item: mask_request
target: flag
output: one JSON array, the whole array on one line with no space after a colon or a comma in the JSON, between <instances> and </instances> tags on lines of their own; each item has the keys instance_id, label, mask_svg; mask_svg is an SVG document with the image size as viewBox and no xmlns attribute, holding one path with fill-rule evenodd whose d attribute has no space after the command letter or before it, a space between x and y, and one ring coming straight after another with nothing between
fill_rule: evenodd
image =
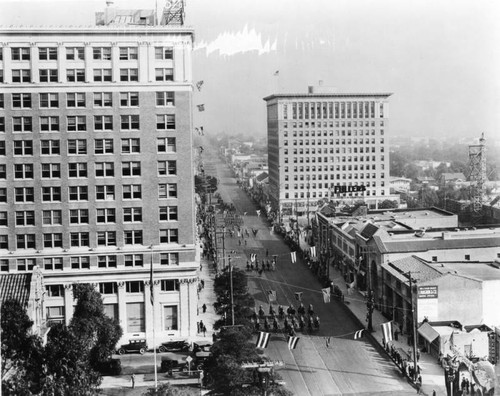
<instances>
[{"instance_id":1,"label":"flag","mask_svg":"<svg viewBox=\"0 0 500 396\"><path fill-rule=\"evenodd\" d=\"M275 70L274 76L279 76L279 70L277 70L276 72Z\"/></svg>"},{"instance_id":2,"label":"flag","mask_svg":"<svg viewBox=\"0 0 500 396\"><path fill-rule=\"evenodd\" d=\"M364 329L356 331L354 335L354 339L356 340L362 337L363 335Z\"/></svg>"},{"instance_id":3,"label":"flag","mask_svg":"<svg viewBox=\"0 0 500 396\"><path fill-rule=\"evenodd\" d=\"M201 80L196 83L196 88L197 86L198 91L200 91L202 86L204 83L204 82L205 81Z\"/></svg>"},{"instance_id":4,"label":"flag","mask_svg":"<svg viewBox=\"0 0 500 396\"><path fill-rule=\"evenodd\" d=\"M299 338L300 337L288 336L287 343L288 341L288 346L290 350L295 349L297 345Z\"/></svg>"},{"instance_id":5,"label":"flag","mask_svg":"<svg viewBox=\"0 0 500 396\"><path fill-rule=\"evenodd\" d=\"M291 252L291 259L292 263L295 263L296 261L296 252Z\"/></svg>"},{"instance_id":6,"label":"flag","mask_svg":"<svg viewBox=\"0 0 500 396\"><path fill-rule=\"evenodd\" d=\"M203 126L200 126L200 130L199 128L200 132L200 135L204 136L204 130Z\"/></svg>"},{"instance_id":7,"label":"flag","mask_svg":"<svg viewBox=\"0 0 500 396\"><path fill-rule=\"evenodd\" d=\"M297 301L301 302L302 300L301 301L302 292L295 292L295 297Z\"/></svg>"},{"instance_id":8,"label":"flag","mask_svg":"<svg viewBox=\"0 0 500 396\"><path fill-rule=\"evenodd\" d=\"M381 324L381 325L383 333L383 337L386 343L387 342L392 341L392 322L388 322Z\"/></svg>"},{"instance_id":9,"label":"flag","mask_svg":"<svg viewBox=\"0 0 500 396\"><path fill-rule=\"evenodd\" d=\"M261 213L261 210L256 210L257 216L259 217Z\"/></svg>"},{"instance_id":10,"label":"flag","mask_svg":"<svg viewBox=\"0 0 500 396\"><path fill-rule=\"evenodd\" d=\"M256 261L256 254L254 253L252 253L250 257L252 263Z\"/></svg>"},{"instance_id":11,"label":"flag","mask_svg":"<svg viewBox=\"0 0 500 396\"><path fill-rule=\"evenodd\" d=\"M270 302L278 300L277 299L277 294L275 290L269 290L268 293L268 297Z\"/></svg>"},{"instance_id":12,"label":"flag","mask_svg":"<svg viewBox=\"0 0 500 396\"><path fill-rule=\"evenodd\" d=\"M201 104L197 105L197 107L200 112L203 112L205 110L204 105L205 104Z\"/></svg>"},{"instance_id":13,"label":"flag","mask_svg":"<svg viewBox=\"0 0 500 396\"><path fill-rule=\"evenodd\" d=\"M327 288L325 288L321 289L323 294L324 303L330 303L331 291L329 287Z\"/></svg>"},{"instance_id":14,"label":"flag","mask_svg":"<svg viewBox=\"0 0 500 396\"><path fill-rule=\"evenodd\" d=\"M266 348L269 342L270 337L270 333L264 332L260 332L256 343L256 347L259 348Z\"/></svg>"},{"instance_id":15,"label":"flag","mask_svg":"<svg viewBox=\"0 0 500 396\"><path fill-rule=\"evenodd\" d=\"M310 247L311 258L312 256L313 258L316 257L316 248L317 247L314 246Z\"/></svg>"},{"instance_id":16,"label":"flag","mask_svg":"<svg viewBox=\"0 0 500 396\"><path fill-rule=\"evenodd\" d=\"M150 297L151 305L154 305L154 292L153 273L153 257L151 254L151 259L150 278Z\"/></svg>"}]
</instances>

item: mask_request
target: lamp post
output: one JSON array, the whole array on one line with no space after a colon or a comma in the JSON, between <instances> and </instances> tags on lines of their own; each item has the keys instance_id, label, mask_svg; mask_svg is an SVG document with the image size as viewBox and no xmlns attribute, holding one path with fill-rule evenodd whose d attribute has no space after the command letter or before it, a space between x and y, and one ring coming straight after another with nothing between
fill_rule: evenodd
<instances>
[{"instance_id":1,"label":"lamp post","mask_svg":"<svg viewBox=\"0 0 500 396\"><path fill-rule=\"evenodd\" d=\"M368 262L368 285L367 306L367 319L368 323L367 328L369 332L373 332L372 316L374 308L374 300L372 287L371 272L371 264L369 258L367 258Z\"/></svg>"},{"instance_id":2,"label":"lamp post","mask_svg":"<svg viewBox=\"0 0 500 396\"><path fill-rule=\"evenodd\" d=\"M412 271L409 271L403 274L407 275L409 279L410 294L411 304L412 319L413 349L414 367L413 376L413 380L416 381L417 377L417 337L416 332L417 334L416 327L416 307L414 302L413 293L412 276ZM419 272L415 271L414 274Z\"/></svg>"}]
</instances>

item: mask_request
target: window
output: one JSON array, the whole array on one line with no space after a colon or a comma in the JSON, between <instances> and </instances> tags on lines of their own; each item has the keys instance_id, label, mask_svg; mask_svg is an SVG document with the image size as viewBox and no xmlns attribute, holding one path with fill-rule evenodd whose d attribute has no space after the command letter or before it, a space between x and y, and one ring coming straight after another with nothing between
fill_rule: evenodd
<instances>
[{"instance_id":1,"label":"window","mask_svg":"<svg viewBox=\"0 0 500 396\"><path fill-rule=\"evenodd\" d=\"M99 200L114 200L115 198L115 190L114 186L110 185L111 186L96 186L96 199Z\"/></svg>"},{"instance_id":2,"label":"window","mask_svg":"<svg viewBox=\"0 0 500 396\"><path fill-rule=\"evenodd\" d=\"M60 202L61 200L61 187L42 187L42 201L47 202Z\"/></svg>"},{"instance_id":3,"label":"window","mask_svg":"<svg viewBox=\"0 0 500 396\"><path fill-rule=\"evenodd\" d=\"M74 178L76 177L81 178L85 178L88 176L87 169L87 163L69 163L68 166L68 174L70 178Z\"/></svg>"},{"instance_id":4,"label":"window","mask_svg":"<svg viewBox=\"0 0 500 396\"><path fill-rule=\"evenodd\" d=\"M25 270L32 271L36 264L36 260L34 259L18 259L16 262L18 271L27 271Z\"/></svg>"},{"instance_id":5,"label":"window","mask_svg":"<svg viewBox=\"0 0 500 396\"><path fill-rule=\"evenodd\" d=\"M41 154L44 155L60 155L60 144L59 140L41 140Z\"/></svg>"},{"instance_id":6,"label":"window","mask_svg":"<svg viewBox=\"0 0 500 396\"><path fill-rule=\"evenodd\" d=\"M13 124L13 132L32 132L32 117L14 117L12 118Z\"/></svg>"},{"instance_id":7,"label":"window","mask_svg":"<svg viewBox=\"0 0 500 396\"><path fill-rule=\"evenodd\" d=\"M87 141L84 139L70 139L72 140L68 140L68 154L73 155L83 155L87 154Z\"/></svg>"},{"instance_id":8,"label":"window","mask_svg":"<svg viewBox=\"0 0 500 396\"><path fill-rule=\"evenodd\" d=\"M112 80L112 69L94 69L93 72L93 81L96 82L111 82Z\"/></svg>"},{"instance_id":9,"label":"window","mask_svg":"<svg viewBox=\"0 0 500 396\"><path fill-rule=\"evenodd\" d=\"M95 176L98 177L113 177L114 175L114 163L110 162L99 162L95 163Z\"/></svg>"},{"instance_id":10,"label":"window","mask_svg":"<svg viewBox=\"0 0 500 396\"><path fill-rule=\"evenodd\" d=\"M8 250L9 248L8 240L8 236L6 235L0 235L0 248L3 249Z\"/></svg>"},{"instance_id":11,"label":"window","mask_svg":"<svg viewBox=\"0 0 500 396\"><path fill-rule=\"evenodd\" d=\"M28 69L14 69L16 70L12 70L12 82L15 83L27 83L31 82L31 77L30 70ZM3 74L2 76L2 81L3 79ZM40 70L40 74L41 76L41 72ZM41 82L43 82L42 79Z\"/></svg>"},{"instance_id":12,"label":"window","mask_svg":"<svg viewBox=\"0 0 500 396\"><path fill-rule=\"evenodd\" d=\"M62 233L50 233L48 234L43 234L43 244L44 248L49 248L62 247Z\"/></svg>"},{"instance_id":13,"label":"window","mask_svg":"<svg viewBox=\"0 0 500 396\"><path fill-rule=\"evenodd\" d=\"M14 167L14 178L17 179L33 179L33 164L15 164Z\"/></svg>"},{"instance_id":14,"label":"window","mask_svg":"<svg viewBox=\"0 0 500 396\"><path fill-rule=\"evenodd\" d=\"M176 206L168 206L166 207L160 207L159 210L159 217L160 221L177 221L178 219L178 210Z\"/></svg>"},{"instance_id":15,"label":"window","mask_svg":"<svg viewBox=\"0 0 500 396\"><path fill-rule=\"evenodd\" d=\"M64 287L62 284L59 284L55 285L46 285L46 292L48 297L63 297L64 295Z\"/></svg>"},{"instance_id":16,"label":"window","mask_svg":"<svg viewBox=\"0 0 500 396\"><path fill-rule=\"evenodd\" d=\"M125 154L140 153L140 139L134 138L136 139L122 139L122 148L121 150L122 154Z\"/></svg>"},{"instance_id":17,"label":"window","mask_svg":"<svg viewBox=\"0 0 500 396\"><path fill-rule=\"evenodd\" d=\"M466 261L470 260L470 255L465 255L465 260L468 260Z\"/></svg>"},{"instance_id":18,"label":"window","mask_svg":"<svg viewBox=\"0 0 500 396\"><path fill-rule=\"evenodd\" d=\"M159 130L171 130L175 129L175 115L173 114L169 114L167 115L157 115L156 118L156 128Z\"/></svg>"},{"instance_id":19,"label":"window","mask_svg":"<svg viewBox=\"0 0 500 396\"><path fill-rule=\"evenodd\" d=\"M176 151L176 139L173 137L169 138L158 138L157 141L157 147L158 153L175 153Z\"/></svg>"},{"instance_id":20,"label":"window","mask_svg":"<svg viewBox=\"0 0 500 396\"><path fill-rule=\"evenodd\" d=\"M126 222L142 222L142 208L123 208L123 221Z\"/></svg>"},{"instance_id":21,"label":"window","mask_svg":"<svg viewBox=\"0 0 500 396\"><path fill-rule=\"evenodd\" d=\"M38 48L39 56L39 60L57 60L57 48L55 47L40 47Z\"/></svg>"},{"instance_id":22,"label":"window","mask_svg":"<svg viewBox=\"0 0 500 396\"><path fill-rule=\"evenodd\" d=\"M8 226L8 222L7 213L6 211L0 211L0 226ZM17 212L16 213L17 215Z\"/></svg>"},{"instance_id":23,"label":"window","mask_svg":"<svg viewBox=\"0 0 500 396\"><path fill-rule=\"evenodd\" d=\"M161 291L179 291L179 280L177 279L170 279L166 280L161 280Z\"/></svg>"},{"instance_id":24,"label":"window","mask_svg":"<svg viewBox=\"0 0 500 396\"><path fill-rule=\"evenodd\" d=\"M126 267L142 267L143 265L143 255L141 254L129 254L124 256L124 262Z\"/></svg>"},{"instance_id":25,"label":"window","mask_svg":"<svg viewBox=\"0 0 500 396\"><path fill-rule=\"evenodd\" d=\"M145 322L144 303L127 303L127 332L145 332ZM144 286L142 281L137 281L133 282L126 282L126 293L134 293L143 292L143 286Z\"/></svg>"},{"instance_id":26,"label":"window","mask_svg":"<svg viewBox=\"0 0 500 396\"><path fill-rule=\"evenodd\" d=\"M12 60L17 61L26 60L30 60L30 48L24 47L26 48L18 47L14 47L12 48L11 49L11 56Z\"/></svg>"},{"instance_id":27,"label":"window","mask_svg":"<svg viewBox=\"0 0 500 396\"><path fill-rule=\"evenodd\" d=\"M5 164L0 164L0 179L6 179L7 177L7 165ZM3 151L3 154L1 155L5 155L5 142L0 142L0 150ZM3 149L2 147L3 145Z\"/></svg>"},{"instance_id":28,"label":"window","mask_svg":"<svg viewBox=\"0 0 500 396\"><path fill-rule=\"evenodd\" d=\"M70 211L70 224L88 224L89 222L89 213L88 209L73 209L71 210Z\"/></svg>"},{"instance_id":29,"label":"window","mask_svg":"<svg viewBox=\"0 0 500 396\"><path fill-rule=\"evenodd\" d=\"M115 223L116 219L115 210L114 208L99 208L96 210L96 214L97 220L96 218L97 223Z\"/></svg>"},{"instance_id":30,"label":"window","mask_svg":"<svg viewBox=\"0 0 500 396\"><path fill-rule=\"evenodd\" d=\"M68 116L67 119L67 130L70 131L85 131L86 129L86 117L84 116Z\"/></svg>"},{"instance_id":31,"label":"window","mask_svg":"<svg viewBox=\"0 0 500 396\"><path fill-rule=\"evenodd\" d=\"M71 268L74 269L89 269L90 267L90 259L87 255L82 257L71 257Z\"/></svg>"},{"instance_id":32,"label":"window","mask_svg":"<svg viewBox=\"0 0 500 396\"><path fill-rule=\"evenodd\" d=\"M32 156L33 154L33 141L29 140L22 140L20 141L15 141L13 142L14 154L16 156Z\"/></svg>"},{"instance_id":33,"label":"window","mask_svg":"<svg viewBox=\"0 0 500 396\"><path fill-rule=\"evenodd\" d=\"M178 253L160 253L160 264L163 265L178 265L179 263L179 258Z\"/></svg>"},{"instance_id":34,"label":"window","mask_svg":"<svg viewBox=\"0 0 500 396\"><path fill-rule=\"evenodd\" d=\"M167 106L174 106L175 104L175 92L171 91L172 92L156 92L156 106L162 107Z\"/></svg>"},{"instance_id":35,"label":"window","mask_svg":"<svg viewBox=\"0 0 500 396\"><path fill-rule=\"evenodd\" d=\"M29 93L13 93L12 96L12 107L15 108L31 108L32 103L31 100L31 94Z\"/></svg>"},{"instance_id":36,"label":"window","mask_svg":"<svg viewBox=\"0 0 500 396\"><path fill-rule=\"evenodd\" d=\"M112 107L113 103L112 98L112 93L110 92L98 92L93 94L94 96L94 106L97 107Z\"/></svg>"},{"instance_id":37,"label":"window","mask_svg":"<svg viewBox=\"0 0 500 396\"><path fill-rule=\"evenodd\" d=\"M96 131L111 130L113 129L113 116L109 115L101 115L97 116L94 116L94 128Z\"/></svg>"},{"instance_id":38,"label":"window","mask_svg":"<svg viewBox=\"0 0 500 396\"><path fill-rule=\"evenodd\" d=\"M141 185L123 185L123 199L141 199L142 197L142 190Z\"/></svg>"},{"instance_id":39,"label":"window","mask_svg":"<svg viewBox=\"0 0 500 396\"><path fill-rule=\"evenodd\" d=\"M15 212L16 222L16 226L30 226L35 225L35 212L33 211L17 211Z\"/></svg>"},{"instance_id":40,"label":"window","mask_svg":"<svg viewBox=\"0 0 500 396\"><path fill-rule=\"evenodd\" d=\"M9 272L9 260L5 259L0 259L0 272Z\"/></svg>"},{"instance_id":41,"label":"window","mask_svg":"<svg viewBox=\"0 0 500 396\"><path fill-rule=\"evenodd\" d=\"M17 234L16 237L16 247L19 249L33 249L36 247L35 244L35 234Z\"/></svg>"},{"instance_id":42,"label":"window","mask_svg":"<svg viewBox=\"0 0 500 396\"><path fill-rule=\"evenodd\" d=\"M89 247L89 233L87 232L73 232L71 233L70 234L70 243L71 247Z\"/></svg>"},{"instance_id":43,"label":"window","mask_svg":"<svg viewBox=\"0 0 500 396\"><path fill-rule=\"evenodd\" d=\"M117 259L115 255L110 255L106 256L98 256L98 267L101 268L116 268L117 266Z\"/></svg>"},{"instance_id":44,"label":"window","mask_svg":"<svg viewBox=\"0 0 500 396\"><path fill-rule=\"evenodd\" d=\"M169 183L165 184L160 184L159 187L159 198L176 198L177 196L177 185L173 183Z\"/></svg>"},{"instance_id":45,"label":"window","mask_svg":"<svg viewBox=\"0 0 500 396\"><path fill-rule=\"evenodd\" d=\"M95 145L95 151L94 149L95 154L112 154L113 152L113 139L96 139L94 143Z\"/></svg>"},{"instance_id":46,"label":"window","mask_svg":"<svg viewBox=\"0 0 500 396\"><path fill-rule=\"evenodd\" d=\"M0 83L3 83L4 81L4 76L3 69L0 69Z\"/></svg>"},{"instance_id":47,"label":"window","mask_svg":"<svg viewBox=\"0 0 500 396\"><path fill-rule=\"evenodd\" d=\"M85 59L84 52L84 48L82 47L67 47L66 50L66 59L69 60L83 60Z\"/></svg>"},{"instance_id":48,"label":"window","mask_svg":"<svg viewBox=\"0 0 500 396\"><path fill-rule=\"evenodd\" d=\"M1 140L0 143L0 154L1 156L5 156L6 154L6 142L3 140ZM4 163L3 165L5 165Z\"/></svg>"},{"instance_id":49,"label":"window","mask_svg":"<svg viewBox=\"0 0 500 396\"><path fill-rule=\"evenodd\" d=\"M160 230L160 243L178 243L178 230L176 229L168 229L164 230Z\"/></svg>"},{"instance_id":50,"label":"window","mask_svg":"<svg viewBox=\"0 0 500 396\"><path fill-rule=\"evenodd\" d=\"M175 175L177 174L176 161L174 160L170 160L168 161L159 161L158 164L158 174L161 175Z\"/></svg>"},{"instance_id":51,"label":"window","mask_svg":"<svg viewBox=\"0 0 500 396\"><path fill-rule=\"evenodd\" d=\"M100 246L116 246L116 232L114 231L99 231L101 232L97 232L97 244Z\"/></svg>"},{"instance_id":52,"label":"window","mask_svg":"<svg viewBox=\"0 0 500 396\"><path fill-rule=\"evenodd\" d=\"M20 188L15 188L15 202L34 202L34 188L30 187L18 187Z\"/></svg>"},{"instance_id":53,"label":"window","mask_svg":"<svg viewBox=\"0 0 500 396\"><path fill-rule=\"evenodd\" d=\"M1 187L0 190L0 202L6 203L7 201L7 189L3 187ZM16 191L16 200L17 198L17 188ZM33 193L33 188L32 191Z\"/></svg>"},{"instance_id":54,"label":"window","mask_svg":"<svg viewBox=\"0 0 500 396\"><path fill-rule=\"evenodd\" d=\"M99 292L102 294L117 294L118 290L116 282L102 282L104 283L99 283ZM103 257L107 257L105 256L100 256Z\"/></svg>"},{"instance_id":55,"label":"window","mask_svg":"<svg viewBox=\"0 0 500 396\"><path fill-rule=\"evenodd\" d=\"M58 132L59 130L59 117L55 116L43 116L45 117L40 117L40 128L41 132Z\"/></svg>"},{"instance_id":56,"label":"window","mask_svg":"<svg viewBox=\"0 0 500 396\"><path fill-rule=\"evenodd\" d=\"M43 83L44 82L58 82L58 70L56 69L39 69L39 81Z\"/></svg>"},{"instance_id":57,"label":"window","mask_svg":"<svg viewBox=\"0 0 500 396\"><path fill-rule=\"evenodd\" d=\"M3 108L5 107L4 98L4 94L2 93L0 93L0 108L4 109Z\"/></svg>"},{"instance_id":58,"label":"window","mask_svg":"<svg viewBox=\"0 0 500 396\"><path fill-rule=\"evenodd\" d=\"M64 307L65 306L59 306L57 307L47 307L47 316L46 314L48 324L54 324L61 323L61 324L65 322Z\"/></svg>"},{"instance_id":59,"label":"window","mask_svg":"<svg viewBox=\"0 0 500 396\"><path fill-rule=\"evenodd\" d=\"M66 94L67 102L67 107L70 108L82 108L86 107L86 94L84 93L68 93Z\"/></svg>"},{"instance_id":60,"label":"window","mask_svg":"<svg viewBox=\"0 0 500 396\"><path fill-rule=\"evenodd\" d=\"M5 132L5 117L0 117L0 132Z\"/></svg>"},{"instance_id":61,"label":"window","mask_svg":"<svg viewBox=\"0 0 500 396\"><path fill-rule=\"evenodd\" d=\"M43 225L61 225L62 223L62 211L60 210L43 210L42 215Z\"/></svg>"},{"instance_id":62,"label":"window","mask_svg":"<svg viewBox=\"0 0 500 396\"><path fill-rule=\"evenodd\" d=\"M174 75L173 68L155 68L155 80L158 81L173 81L174 79Z\"/></svg>"},{"instance_id":63,"label":"window","mask_svg":"<svg viewBox=\"0 0 500 396\"><path fill-rule=\"evenodd\" d=\"M96 60L111 60L111 47L94 47L93 50L93 59Z\"/></svg>"},{"instance_id":64,"label":"window","mask_svg":"<svg viewBox=\"0 0 500 396\"><path fill-rule=\"evenodd\" d=\"M122 115L121 118L121 129L124 130L138 130L140 126L139 119L139 115Z\"/></svg>"},{"instance_id":65,"label":"window","mask_svg":"<svg viewBox=\"0 0 500 396\"><path fill-rule=\"evenodd\" d=\"M142 281L127 281L126 284L126 293L143 293L144 291L144 282ZM127 304L127 308L130 305L132 304Z\"/></svg>"},{"instance_id":66,"label":"window","mask_svg":"<svg viewBox=\"0 0 500 396\"><path fill-rule=\"evenodd\" d=\"M176 306L164 306L163 309L164 326L164 330L178 330L178 307Z\"/></svg>"},{"instance_id":67,"label":"window","mask_svg":"<svg viewBox=\"0 0 500 396\"><path fill-rule=\"evenodd\" d=\"M41 177L44 178L60 178L61 176L61 168L60 164L54 163L44 163L42 164L41 165Z\"/></svg>"},{"instance_id":68,"label":"window","mask_svg":"<svg viewBox=\"0 0 500 396\"><path fill-rule=\"evenodd\" d=\"M88 186L70 186L69 189L69 201L87 201L88 199Z\"/></svg>"},{"instance_id":69,"label":"window","mask_svg":"<svg viewBox=\"0 0 500 396\"><path fill-rule=\"evenodd\" d=\"M60 257L53 257L48 258L44 258L43 261L43 266L45 270L63 270L63 259Z\"/></svg>"},{"instance_id":70,"label":"window","mask_svg":"<svg viewBox=\"0 0 500 396\"><path fill-rule=\"evenodd\" d=\"M143 238L143 234L142 230L128 230L124 231L124 243L127 244L142 244Z\"/></svg>"},{"instance_id":71,"label":"window","mask_svg":"<svg viewBox=\"0 0 500 396\"><path fill-rule=\"evenodd\" d=\"M173 48L171 47L155 47L155 59L158 60L169 60L173 59Z\"/></svg>"},{"instance_id":72,"label":"window","mask_svg":"<svg viewBox=\"0 0 500 396\"><path fill-rule=\"evenodd\" d=\"M139 106L139 93L137 92L121 92L120 95L120 106L123 107L135 107Z\"/></svg>"},{"instance_id":73,"label":"window","mask_svg":"<svg viewBox=\"0 0 500 396\"><path fill-rule=\"evenodd\" d=\"M137 60L138 58L138 48L136 47L121 47L119 48L120 56L120 60Z\"/></svg>"},{"instance_id":74,"label":"window","mask_svg":"<svg viewBox=\"0 0 500 396\"><path fill-rule=\"evenodd\" d=\"M40 108L58 108L59 106L59 94L57 93L40 93L39 97L40 101Z\"/></svg>"},{"instance_id":75,"label":"window","mask_svg":"<svg viewBox=\"0 0 500 396\"><path fill-rule=\"evenodd\" d=\"M432 260L433 262L437 262L438 259L437 256L432 256Z\"/></svg>"},{"instance_id":76,"label":"window","mask_svg":"<svg viewBox=\"0 0 500 396\"><path fill-rule=\"evenodd\" d=\"M120 81L123 82L129 82L138 81L138 69L120 69Z\"/></svg>"}]
</instances>

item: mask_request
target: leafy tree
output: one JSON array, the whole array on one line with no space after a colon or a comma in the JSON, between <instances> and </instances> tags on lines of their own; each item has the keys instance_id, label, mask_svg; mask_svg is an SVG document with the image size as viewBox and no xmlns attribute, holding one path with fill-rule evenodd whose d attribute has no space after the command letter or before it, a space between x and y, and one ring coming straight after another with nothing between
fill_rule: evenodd
<instances>
[{"instance_id":1,"label":"leafy tree","mask_svg":"<svg viewBox=\"0 0 500 396\"><path fill-rule=\"evenodd\" d=\"M149 388L146 392L141 395L143 396L188 396L194 394L188 390L183 389L178 387L172 387L169 382L163 383L158 385L157 390L153 387Z\"/></svg>"},{"instance_id":2,"label":"leafy tree","mask_svg":"<svg viewBox=\"0 0 500 396\"><path fill-rule=\"evenodd\" d=\"M210 176L206 176L204 179L203 177L199 175L195 175L195 192L199 194L213 193L217 190L218 186L218 180L216 177Z\"/></svg>"},{"instance_id":3,"label":"leafy tree","mask_svg":"<svg viewBox=\"0 0 500 396\"><path fill-rule=\"evenodd\" d=\"M419 192L419 196L420 206L423 207L427 207L438 206L439 204L439 199L437 193L432 189L428 187L423 187Z\"/></svg>"},{"instance_id":4,"label":"leafy tree","mask_svg":"<svg viewBox=\"0 0 500 396\"><path fill-rule=\"evenodd\" d=\"M387 199L383 201L378 205L379 210L380 209L389 209L398 208L398 204L397 201L389 200Z\"/></svg>"}]
</instances>

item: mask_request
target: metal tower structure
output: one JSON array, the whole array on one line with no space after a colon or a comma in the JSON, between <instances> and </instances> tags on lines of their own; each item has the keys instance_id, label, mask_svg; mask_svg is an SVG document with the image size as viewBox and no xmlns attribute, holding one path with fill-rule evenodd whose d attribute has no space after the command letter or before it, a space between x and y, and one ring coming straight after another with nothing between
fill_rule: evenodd
<instances>
[{"instance_id":1,"label":"metal tower structure","mask_svg":"<svg viewBox=\"0 0 500 396\"><path fill-rule=\"evenodd\" d=\"M184 7L184 0L167 0L164 8L160 23L160 25L180 26L184 25L185 14Z\"/></svg>"},{"instance_id":2,"label":"metal tower structure","mask_svg":"<svg viewBox=\"0 0 500 396\"><path fill-rule=\"evenodd\" d=\"M486 152L484 133L480 137L478 145L469 145L469 160L470 174L469 178L470 182L471 212L474 217L478 217L481 216L485 194L486 172L486 161L485 150Z\"/></svg>"}]
</instances>

